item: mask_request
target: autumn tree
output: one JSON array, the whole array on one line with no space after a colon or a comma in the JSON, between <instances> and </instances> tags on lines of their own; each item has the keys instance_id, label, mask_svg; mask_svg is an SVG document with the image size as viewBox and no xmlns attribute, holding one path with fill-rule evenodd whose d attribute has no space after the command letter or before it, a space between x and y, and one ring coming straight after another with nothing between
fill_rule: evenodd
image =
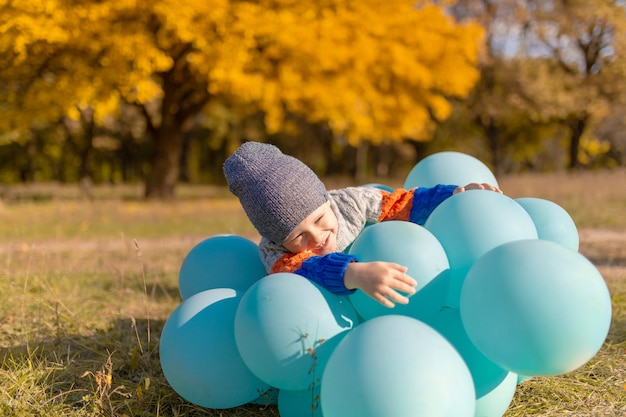
<instances>
[{"instance_id":1,"label":"autumn tree","mask_svg":"<svg viewBox=\"0 0 626 417\"><path fill-rule=\"evenodd\" d=\"M136 106L145 117L146 132L154 146L145 191L146 197L171 198L179 176L178 168L184 133L225 100L240 110L262 111L268 132L289 129L287 114L297 114L310 122L327 124L333 133L351 142L429 138L435 122L449 116L449 97L466 95L477 79L475 64L482 31L476 23L459 24L439 6L423 0L306 1L266 0L257 2L218 0L182 4L174 0L137 1L91 0L23 2L0 0L3 22L0 26L0 58L4 62L0 75L6 82L0 89L0 105L11 116L0 122L0 133L5 140L27 133L31 126L68 117L79 120L85 109L91 108L94 123L103 124L106 118L118 116L120 102Z\"/></svg>"},{"instance_id":2,"label":"autumn tree","mask_svg":"<svg viewBox=\"0 0 626 417\"><path fill-rule=\"evenodd\" d=\"M530 151L537 141L523 142L515 140L517 136L524 137L524 131L544 127L563 126L567 137L568 168L573 169L581 164L581 152L593 148L595 141L589 138L593 122L606 115L609 107L622 101L626 60L623 53L626 36L626 22L623 2L602 0L558 0L549 2L538 0L459 0L452 9L458 17L471 17L481 22L486 29L486 49L480 60L481 78L466 104L466 116L472 118L480 128L491 152L493 164L497 169L504 155ZM529 125L514 136L515 120L528 119ZM553 131L553 137L560 138L560 134Z\"/></svg>"},{"instance_id":3,"label":"autumn tree","mask_svg":"<svg viewBox=\"0 0 626 417\"><path fill-rule=\"evenodd\" d=\"M554 72L556 83L564 88L559 91L568 91L569 98L566 103L562 103L563 114L561 120L569 130L569 169L579 168L581 143L583 136L591 126L592 122L607 114L609 105L622 101L625 59L623 54L626 43L626 11L623 2L615 0L560 0L547 3L534 0L530 2L533 11L526 23L526 39L535 42L535 46L539 51L544 52L558 64L558 71ZM543 97L544 102L549 102L551 98Z\"/></svg>"}]
</instances>

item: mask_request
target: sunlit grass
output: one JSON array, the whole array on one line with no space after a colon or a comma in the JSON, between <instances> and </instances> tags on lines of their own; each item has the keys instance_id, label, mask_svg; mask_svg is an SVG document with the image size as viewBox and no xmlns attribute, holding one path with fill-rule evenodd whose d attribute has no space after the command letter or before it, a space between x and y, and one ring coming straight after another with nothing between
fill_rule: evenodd
<instances>
[{"instance_id":1,"label":"sunlit grass","mask_svg":"<svg viewBox=\"0 0 626 417\"><path fill-rule=\"evenodd\" d=\"M235 199L222 190L182 187L178 201L162 204L140 201L140 188L96 188L91 200L82 198L79 191L70 187L47 186L36 190L32 188L11 190L13 197L0 206L0 287L0 416L181 416L266 417L279 415L275 406L251 405L230 410L209 410L187 403L170 388L161 371L158 354L159 335L167 317L180 302L177 285L178 271L185 254L203 239L214 234L233 233L257 238ZM596 260L611 292L614 317L609 338L598 355L582 368L570 374L552 378L534 378L520 384L506 417L539 416L626 416L626 249L623 242L581 241L581 251ZM537 197L551 199L567 209L580 228L602 228L626 232L626 192L624 171L569 175L531 175L501 179L501 186L511 197ZM34 194L46 196L33 199Z\"/></svg>"},{"instance_id":2,"label":"sunlit grass","mask_svg":"<svg viewBox=\"0 0 626 417\"><path fill-rule=\"evenodd\" d=\"M571 216L579 228L586 227L597 227L626 229L626 169L617 169L608 171L541 174L525 174L499 179L501 187L510 197L530 197L545 198L562 206Z\"/></svg>"}]
</instances>

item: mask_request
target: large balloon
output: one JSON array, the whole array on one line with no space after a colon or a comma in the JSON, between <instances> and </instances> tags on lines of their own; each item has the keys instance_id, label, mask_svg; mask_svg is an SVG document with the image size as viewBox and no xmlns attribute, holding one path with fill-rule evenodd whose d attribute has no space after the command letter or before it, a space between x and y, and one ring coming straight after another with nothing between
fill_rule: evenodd
<instances>
[{"instance_id":1,"label":"large balloon","mask_svg":"<svg viewBox=\"0 0 626 417\"><path fill-rule=\"evenodd\" d=\"M579 248L579 236L575 223L567 211L556 203L544 199L527 197L529 198L517 198L515 201L525 209L533 220L537 230L538 238L553 241L571 249L577 251Z\"/></svg>"},{"instance_id":2,"label":"large balloon","mask_svg":"<svg viewBox=\"0 0 626 417\"><path fill-rule=\"evenodd\" d=\"M460 311L463 324L469 337L483 354L502 367L518 374L544 376L564 374L580 367L595 355L602 345L608 333L611 320L611 301L608 289L600 273L589 260L577 252L551 241L537 239L511 242L502 245L488 252L476 262L467 275L460 299Z\"/></svg>"},{"instance_id":3,"label":"large balloon","mask_svg":"<svg viewBox=\"0 0 626 417\"><path fill-rule=\"evenodd\" d=\"M513 397L517 381L517 375L501 368L480 352L469 338L463 326L458 309L444 308L427 323L445 337L455 347L466 363L472 376L476 393L476 412L475 417L501 417L507 409Z\"/></svg>"},{"instance_id":4,"label":"large balloon","mask_svg":"<svg viewBox=\"0 0 626 417\"><path fill-rule=\"evenodd\" d=\"M163 372L170 386L182 397L188 401L207 408L222 409L236 407L247 403L256 398L270 387L251 373L237 351L234 334L234 319L240 296L234 289L212 289L195 294L182 302L169 316L162 331L160 342L160 360Z\"/></svg>"},{"instance_id":5,"label":"large balloon","mask_svg":"<svg viewBox=\"0 0 626 417\"><path fill-rule=\"evenodd\" d=\"M441 203L431 214L424 225L439 241L445 250L450 264L450 289L447 301L447 305L451 307L458 307L458 300L465 276L473 263L485 253L499 245L512 241L524 239L537 239L537 232L532 219L526 211L512 199L496 192L484 190L470 190L452 196Z\"/></svg>"},{"instance_id":6,"label":"large balloon","mask_svg":"<svg viewBox=\"0 0 626 417\"><path fill-rule=\"evenodd\" d=\"M440 152L429 156L418 162L409 173L404 184L404 189L410 189L416 187L432 187L439 184L446 184L463 186L473 182L480 183L488 183L495 186L498 186L497 180L489 168L482 162L478 159L470 155L458 152Z\"/></svg>"},{"instance_id":7,"label":"large balloon","mask_svg":"<svg viewBox=\"0 0 626 417\"><path fill-rule=\"evenodd\" d=\"M357 291L350 295L350 300L359 314L366 319L388 314L401 314L411 316L419 319L428 317L440 310L445 301L449 286L448 278L449 266L445 251L433 234L423 227L413 223L401 221L387 221L369 226L363 230L353 243L349 251L362 262L375 261L382 261L398 263L408 268L407 274L413 277L418 283L415 294L411 296L409 304L404 305L398 304L392 309L384 306L361 291Z\"/></svg>"},{"instance_id":8,"label":"large balloon","mask_svg":"<svg viewBox=\"0 0 626 417\"><path fill-rule=\"evenodd\" d=\"M219 288L232 288L243 292L259 279L265 275L265 270L260 258L257 245L249 239L235 235L217 235L204 240L191 249L183 261L179 273L179 291L183 300L194 294L208 289Z\"/></svg>"},{"instance_id":9,"label":"large balloon","mask_svg":"<svg viewBox=\"0 0 626 417\"><path fill-rule=\"evenodd\" d=\"M469 338L463 326L461 319L459 310L455 308L444 308L427 323L431 326L446 338L455 348L463 358L471 372L474 383L477 398L484 396L498 386L507 376L509 372L496 364L480 352Z\"/></svg>"},{"instance_id":10,"label":"large balloon","mask_svg":"<svg viewBox=\"0 0 626 417\"><path fill-rule=\"evenodd\" d=\"M398 417L417 416L440 417L473 417L475 409L475 394L470 373L462 358L444 337L423 322L410 317L398 315L388 315L374 318L363 323L346 335L332 353L322 377L321 392L322 413L326 417Z\"/></svg>"},{"instance_id":11,"label":"large balloon","mask_svg":"<svg viewBox=\"0 0 626 417\"><path fill-rule=\"evenodd\" d=\"M348 331L358 324L358 316L347 298L333 294L304 277L290 273L276 273L263 278L251 286L242 297L235 318L235 335L237 347L243 359L251 371L268 384L279 389L302 390L315 383L320 377L330 354L339 339L341 333Z\"/></svg>"}]
</instances>

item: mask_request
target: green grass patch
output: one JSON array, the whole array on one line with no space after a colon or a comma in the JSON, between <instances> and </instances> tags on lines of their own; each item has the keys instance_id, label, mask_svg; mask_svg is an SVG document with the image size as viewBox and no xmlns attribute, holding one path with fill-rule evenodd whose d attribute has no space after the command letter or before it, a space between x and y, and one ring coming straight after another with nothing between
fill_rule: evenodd
<instances>
[{"instance_id":1,"label":"green grass patch","mask_svg":"<svg viewBox=\"0 0 626 417\"><path fill-rule=\"evenodd\" d=\"M229 410L209 410L189 404L172 390L162 374L158 353L159 334L167 318L180 302L177 285L178 271L186 254L203 239L216 234L229 233L258 238L235 199L222 189L182 186L177 200L167 203L141 202L139 187L94 187L91 198L85 198L76 188L47 185L39 188L3 189L4 203L0 207L0 292L4 298L0 306L0 415L65 417L92 416L157 416L260 417L279 416L276 406L250 405ZM548 416L626 416L626 246L623 241L581 240L581 251L598 265L611 291L614 315L609 337L600 352L582 368L564 376L530 379L520 384L505 417ZM502 179L500 186L512 197L537 197L549 199L565 207L580 228L600 228L618 232L626 232L626 192L624 171L567 175L529 175Z\"/></svg>"}]
</instances>

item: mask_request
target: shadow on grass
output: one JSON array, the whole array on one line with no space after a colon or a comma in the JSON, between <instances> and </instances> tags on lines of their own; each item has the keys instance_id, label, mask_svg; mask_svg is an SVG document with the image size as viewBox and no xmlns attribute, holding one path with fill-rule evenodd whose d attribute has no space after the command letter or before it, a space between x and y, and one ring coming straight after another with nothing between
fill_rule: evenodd
<instances>
[{"instance_id":1,"label":"shadow on grass","mask_svg":"<svg viewBox=\"0 0 626 417\"><path fill-rule=\"evenodd\" d=\"M89 415L116 416L187 416L224 417L279 416L275 405L251 404L227 410L213 410L199 407L184 400L169 385L163 374L159 359L159 339L165 320L130 319L115 320L105 329L99 329L89 335L61 334L46 340L32 341L7 348L0 348L0 407L0 411L11 412L15 415L66 415L67 417ZM39 396L33 391L40 391Z\"/></svg>"}]
</instances>

